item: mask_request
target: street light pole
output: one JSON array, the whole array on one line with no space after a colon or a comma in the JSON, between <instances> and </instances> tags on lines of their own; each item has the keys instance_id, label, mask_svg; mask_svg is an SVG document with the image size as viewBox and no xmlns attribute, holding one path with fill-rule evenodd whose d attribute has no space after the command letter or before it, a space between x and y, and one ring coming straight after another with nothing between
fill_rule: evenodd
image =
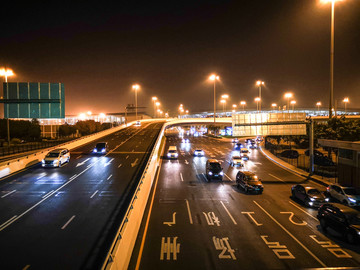
<instances>
[{"instance_id":1,"label":"street light pole","mask_svg":"<svg viewBox=\"0 0 360 270\"><path fill-rule=\"evenodd\" d=\"M135 91L135 109L136 115L135 120L137 120L137 90L141 89L139 88L141 87L137 84L136 84L132 86L132 89L136 90Z\"/></svg>"},{"instance_id":2,"label":"street light pole","mask_svg":"<svg viewBox=\"0 0 360 270\"><path fill-rule=\"evenodd\" d=\"M214 88L213 86L214 90L214 125L216 121L216 80L219 80L219 76L218 76L214 74L213 74L211 75L210 75L209 79L214 82Z\"/></svg>"},{"instance_id":3,"label":"street light pole","mask_svg":"<svg viewBox=\"0 0 360 270\"><path fill-rule=\"evenodd\" d=\"M261 114L261 86L265 84L263 83L265 82L258 80L256 83L259 88L259 99L260 97L259 104L259 110Z\"/></svg>"},{"instance_id":4,"label":"street light pole","mask_svg":"<svg viewBox=\"0 0 360 270\"><path fill-rule=\"evenodd\" d=\"M9 77L7 76L13 76L14 74L12 70L8 69L1 69L0 72L0 76L4 76L6 84L8 82L7 78ZM9 119L9 115L7 115L7 132L8 146L10 146L10 130ZM8 97L6 98L9 98L9 93L7 92ZM4 93L4 90L3 91Z\"/></svg>"}]
</instances>

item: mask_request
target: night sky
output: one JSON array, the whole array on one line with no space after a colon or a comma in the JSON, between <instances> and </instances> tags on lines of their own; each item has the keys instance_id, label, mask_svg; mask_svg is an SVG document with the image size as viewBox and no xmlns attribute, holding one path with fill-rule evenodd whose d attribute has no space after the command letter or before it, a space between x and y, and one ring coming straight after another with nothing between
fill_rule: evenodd
<instances>
[{"instance_id":1,"label":"night sky","mask_svg":"<svg viewBox=\"0 0 360 270\"><path fill-rule=\"evenodd\" d=\"M66 114L76 114L90 110L95 113L124 111L126 104L135 102L134 93L131 89L132 83L139 83L142 88L138 95L138 106L150 106L148 113L152 113L151 96L158 96L164 111L174 114L181 102L191 112L213 110L213 88L207 77L214 72L221 76L221 82L217 84L217 95L230 94L229 104L239 104L240 100L247 100L248 107L257 108L254 99L258 93L255 83L258 79L265 81L266 86L262 91L262 107L267 110L273 102L284 105L283 93L290 90L294 93L298 107L315 107L316 101L322 101L324 107L328 106L329 92L330 4L320 4L318 0L297 0L205 1L159 1L119 1L115 3L84 1L78 3L58 1L57 7L45 0L41 4L29 1L24 4L16 1L1 5L0 65L13 69L16 75L8 81L53 82L65 83L66 99ZM347 95L351 101L347 108L360 108L360 0L346 0L336 4L335 19L335 61L334 96L338 101L339 107L343 108L342 99Z\"/></svg>"}]
</instances>

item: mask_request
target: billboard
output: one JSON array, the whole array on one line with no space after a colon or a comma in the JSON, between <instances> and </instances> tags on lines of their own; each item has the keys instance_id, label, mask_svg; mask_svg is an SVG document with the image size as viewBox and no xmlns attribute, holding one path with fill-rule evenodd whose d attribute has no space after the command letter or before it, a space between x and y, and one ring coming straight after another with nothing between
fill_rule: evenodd
<instances>
[{"instance_id":1,"label":"billboard","mask_svg":"<svg viewBox=\"0 0 360 270\"><path fill-rule=\"evenodd\" d=\"M272 135L306 135L306 113L258 113L256 114L233 114L232 119L233 132L233 136L254 136L261 135L265 136Z\"/></svg>"},{"instance_id":2,"label":"billboard","mask_svg":"<svg viewBox=\"0 0 360 270\"><path fill-rule=\"evenodd\" d=\"M8 82L3 84L4 94L4 98L0 101L4 103L4 114L5 118L65 118L65 102L64 83L51 83L29 82Z\"/></svg>"}]
</instances>

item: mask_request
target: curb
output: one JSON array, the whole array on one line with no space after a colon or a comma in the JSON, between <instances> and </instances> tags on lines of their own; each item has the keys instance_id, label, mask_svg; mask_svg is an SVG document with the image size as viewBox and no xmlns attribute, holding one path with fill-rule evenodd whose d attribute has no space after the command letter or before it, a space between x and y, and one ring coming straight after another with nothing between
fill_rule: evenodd
<instances>
[{"instance_id":1,"label":"curb","mask_svg":"<svg viewBox=\"0 0 360 270\"><path fill-rule=\"evenodd\" d=\"M261 152L264 156L277 165L291 172L292 173L305 178L309 180L311 180L320 184L327 187L328 185L333 184L330 182L322 179L318 179L312 175L311 175L305 171L304 171L300 169L295 170L292 168L280 163L280 162L277 161L272 157L268 153L265 153L262 147L263 146L259 146Z\"/></svg>"}]
</instances>

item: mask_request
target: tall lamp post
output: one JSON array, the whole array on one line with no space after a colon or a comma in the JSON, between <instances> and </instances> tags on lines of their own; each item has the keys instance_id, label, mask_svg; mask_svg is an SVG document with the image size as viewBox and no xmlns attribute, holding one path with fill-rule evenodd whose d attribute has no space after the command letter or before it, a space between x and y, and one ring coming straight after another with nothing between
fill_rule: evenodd
<instances>
[{"instance_id":1,"label":"tall lamp post","mask_svg":"<svg viewBox=\"0 0 360 270\"><path fill-rule=\"evenodd\" d=\"M271 107L272 107L273 110L276 110L277 104L276 103L272 103Z\"/></svg>"},{"instance_id":2,"label":"tall lamp post","mask_svg":"<svg viewBox=\"0 0 360 270\"><path fill-rule=\"evenodd\" d=\"M256 84L259 88L259 99L260 97L259 104L259 110L261 113L261 86L264 85L264 82L259 80L256 82Z\"/></svg>"},{"instance_id":3,"label":"tall lamp post","mask_svg":"<svg viewBox=\"0 0 360 270\"><path fill-rule=\"evenodd\" d=\"M326 3L332 2L331 3L331 31L330 50L330 87L329 114L329 118L332 118L333 102L334 82L333 84L334 72L334 24L335 2L339 1L343 1L341 0L321 0L321 2Z\"/></svg>"},{"instance_id":4,"label":"tall lamp post","mask_svg":"<svg viewBox=\"0 0 360 270\"><path fill-rule=\"evenodd\" d=\"M343 99L344 104L345 108L345 115L346 113L347 107L347 103L349 103L349 98L347 97Z\"/></svg>"},{"instance_id":5,"label":"tall lamp post","mask_svg":"<svg viewBox=\"0 0 360 270\"><path fill-rule=\"evenodd\" d=\"M156 103L155 101L156 111L157 113L159 111L159 107L161 103L157 101ZM156 117L159 115L157 114L154 116Z\"/></svg>"},{"instance_id":6,"label":"tall lamp post","mask_svg":"<svg viewBox=\"0 0 360 270\"><path fill-rule=\"evenodd\" d=\"M137 92L140 88L141 87L137 84L135 84L131 86L133 87L132 88L135 92L135 109L136 115L135 120L137 120L137 106L138 108L137 103Z\"/></svg>"},{"instance_id":7,"label":"tall lamp post","mask_svg":"<svg viewBox=\"0 0 360 270\"><path fill-rule=\"evenodd\" d=\"M242 107L243 111L245 111L245 109L246 101L241 101L240 104Z\"/></svg>"},{"instance_id":8,"label":"tall lamp post","mask_svg":"<svg viewBox=\"0 0 360 270\"><path fill-rule=\"evenodd\" d=\"M261 100L260 97L256 97L255 100L255 101L257 104L257 112L259 112L259 104Z\"/></svg>"},{"instance_id":9,"label":"tall lamp post","mask_svg":"<svg viewBox=\"0 0 360 270\"><path fill-rule=\"evenodd\" d=\"M296 102L297 101L293 100L289 103L293 106L292 107L293 113L294 111L294 109Z\"/></svg>"},{"instance_id":10,"label":"tall lamp post","mask_svg":"<svg viewBox=\"0 0 360 270\"><path fill-rule=\"evenodd\" d=\"M223 114L225 111L226 100L225 99L221 99L220 102L223 106Z\"/></svg>"},{"instance_id":11,"label":"tall lamp post","mask_svg":"<svg viewBox=\"0 0 360 270\"><path fill-rule=\"evenodd\" d=\"M153 96L155 97L152 97L153 105L154 112L153 116L155 119L156 115L156 105L155 104L157 100L157 97Z\"/></svg>"},{"instance_id":12,"label":"tall lamp post","mask_svg":"<svg viewBox=\"0 0 360 270\"><path fill-rule=\"evenodd\" d=\"M319 109L322 104L319 100L316 104L317 108L318 113L319 111Z\"/></svg>"},{"instance_id":13,"label":"tall lamp post","mask_svg":"<svg viewBox=\"0 0 360 270\"><path fill-rule=\"evenodd\" d=\"M0 69L0 76L4 76L5 80L6 84L7 83L7 79L9 76L13 76L14 74L12 70L10 69L6 69L2 68L4 69ZM7 132L8 146L10 146L10 130L9 119L9 115L7 115Z\"/></svg>"},{"instance_id":14,"label":"tall lamp post","mask_svg":"<svg viewBox=\"0 0 360 270\"><path fill-rule=\"evenodd\" d=\"M289 113L290 111L290 98L294 97L293 96L293 94L291 93L285 93L284 97L287 99L287 107Z\"/></svg>"},{"instance_id":15,"label":"tall lamp post","mask_svg":"<svg viewBox=\"0 0 360 270\"><path fill-rule=\"evenodd\" d=\"M214 87L214 124L216 121L216 80L219 80L219 76L215 74L211 74L213 75L210 75L209 80L213 81L214 82L213 87L214 85L213 89Z\"/></svg>"}]
</instances>

